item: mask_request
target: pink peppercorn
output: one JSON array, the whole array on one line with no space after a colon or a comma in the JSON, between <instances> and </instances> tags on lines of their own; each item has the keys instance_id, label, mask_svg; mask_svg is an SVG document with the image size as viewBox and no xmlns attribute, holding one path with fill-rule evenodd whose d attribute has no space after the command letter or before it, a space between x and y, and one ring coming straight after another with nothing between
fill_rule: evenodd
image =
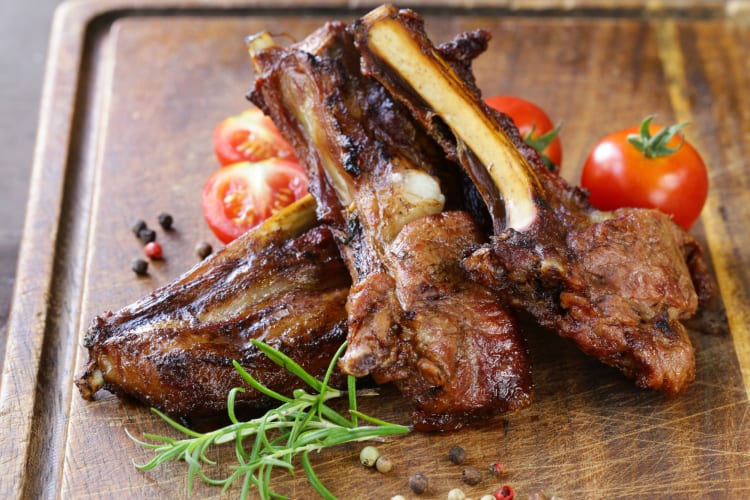
<instances>
[{"instance_id":1,"label":"pink peppercorn","mask_svg":"<svg viewBox=\"0 0 750 500\"><path fill-rule=\"evenodd\" d=\"M508 485L503 485L502 487L496 490L493 494L496 500L514 500L514 491L512 487Z\"/></svg>"},{"instance_id":2,"label":"pink peppercorn","mask_svg":"<svg viewBox=\"0 0 750 500\"><path fill-rule=\"evenodd\" d=\"M163 254L162 247L158 242L153 241L146 244L144 248L144 252L146 256L152 259L161 259Z\"/></svg>"}]
</instances>

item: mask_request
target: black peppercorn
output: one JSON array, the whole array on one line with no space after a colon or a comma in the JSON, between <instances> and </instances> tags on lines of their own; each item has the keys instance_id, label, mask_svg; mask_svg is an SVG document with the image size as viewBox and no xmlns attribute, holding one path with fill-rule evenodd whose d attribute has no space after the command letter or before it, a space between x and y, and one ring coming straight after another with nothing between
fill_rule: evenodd
<instances>
[{"instance_id":1,"label":"black peppercorn","mask_svg":"<svg viewBox=\"0 0 750 500\"><path fill-rule=\"evenodd\" d=\"M158 215L158 222L164 230L171 230L173 222L173 218L171 214L163 212Z\"/></svg>"},{"instance_id":2,"label":"black peppercorn","mask_svg":"<svg viewBox=\"0 0 750 500\"><path fill-rule=\"evenodd\" d=\"M481 472L477 468L473 467L468 467L462 471L462 479L466 484L471 485L476 485L480 483L482 478Z\"/></svg>"},{"instance_id":3,"label":"black peppercorn","mask_svg":"<svg viewBox=\"0 0 750 500\"><path fill-rule=\"evenodd\" d=\"M147 229L147 225L145 221L141 219L137 219L131 226L131 230L133 231L134 235L138 237L141 230Z\"/></svg>"},{"instance_id":4,"label":"black peppercorn","mask_svg":"<svg viewBox=\"0 0 750 500\"><path fill-rule=\"evenodd\" d=\"M213 251L212 247L209 243L205 242L199 242L196 246L195 251L199 258L204 259L210 255Z\"/></svg>"},{"instance_id":5,"label":"black peppercorn","mask_svg":"<svg viewBox=\"0 0 750 500\"><path fill-rule=\"evenodd\" d=\"M449 458L452 463L456 465L460 465L464 463L466 458L466 453L464 449L459 446L455 445L450 448L449 453Z\"/></svg>"},{"instance_id":6,"label":"black peppercorn","mask_svg":"<svg viewBox=\"0 0 750 500\"><path fill-rule=\"evenodd\" d=\"M420 472L415 474L411 477L409 481L409 485L412 491L417 494L421 494L428 490L428 479L426 475Z\"/></svg>"},{"instance_id":7,"label":"black peppercorn","mask_svg":"<svg viewBox=\"0 0 750 500\"><path fill-rule=\"evenodd\" d=\"M143 275L147 274L148 270L148 262L142 259L138 258L132 261L131 267L132 271L139 275Z\"/></svg>"},{"instance_id":8,"label":"black peppercorn","mask_svg":"<svg viewBox=\"0 0 750 500\"><path fill-rule=\"evenodd\" d=\"M148 228L142 228L138 233L138 237L144 244L152 242L156 239L156 232Z\"/></svg>"}]
</instances>

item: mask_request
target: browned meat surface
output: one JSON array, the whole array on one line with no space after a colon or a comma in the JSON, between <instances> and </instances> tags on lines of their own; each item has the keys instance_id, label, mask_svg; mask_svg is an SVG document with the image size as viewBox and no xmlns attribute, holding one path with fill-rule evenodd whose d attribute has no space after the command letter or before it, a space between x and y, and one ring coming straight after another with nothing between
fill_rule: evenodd
<instances>
[{"instance_id":1,"label":"browned meat surface","mask_svg":"<svg viewBox=\"0 0 750 500\"><path fill-rule=\"evenodd\" d=\"M665 216L655 211L633 209L604 213L592 209L584 194L547 170L536 153L524 145L509 119L484 105L472 80L460 76L466 69L443 57L427 38L420 18L413 13L384 6L370 13L355 26L355 39L363 55L364 71L384 84L438 140L450 157L458 159L477 184L494 219L495 236L490 244L481 246L463 264L475 279L492 287L509 305L529 311L541 324L572 340L583 350L635 379L637 384L671 393L682 391L694 377L694 353L682 321L695 313L700 299L705 300L712 294L712 281L703 262L700 245Z\"/></svg>"},{"instance_id":2,"label":"browned meat surface","mask_svg":"<svg viewBox=\"0 0 750 500\"><path fill-rule=\"evenodd\" d=\"M270 361L250 343L251 339L263 340L293 358L312 374L321 378L346 336L345 303L350 284L350 279L329 230L315 222L314 201L308 198L284 211L199 264L175 281L115 313L110 312L96 317L85 338L90 360L85 371L76 382L83 397L90 400L99 389L130 397L179 417L197 417L226 414L228 392L234 387L246 385L231 364L237 359L260 383L287 395L304 384ZM268 407L273 401L247 387L247 392L237 394L237 410Z\"/></svg>"},{"instance_id":3,"label":"browned meat surface","mask_svg":"<svg viewBox=\"0 0 750 500\"><path fill-rule=\"evenodd\" d=\"M250 98L272 118L305 164L318 205L318 215L331 224L354 282L347 304L349 322L348 349L340 365L345 372L359 376L372 374L378 382L392 381L416 404L415 423L423 428L448 429L502 409L521 407L529 403L530 382L523 343L505 309L481 285L466 286L466 273L458 266L460 254L469 246L482 242L477 227L467 215L445 216L451 230L443 232L427 221L447 208L466 208L461 170L380 84L360 73L359 55L342 23L329 23L305 40L286 49L279 48L267 34L256 35L248 44L259 74ZM480 37L464 36L449 48L457 57L473 55L482 49ZM402 234L423 238L416 248ZM478 385L467 394L468 381ZM440 314L427 314L439 304ZM433 287L441 293L429 293L425 287ZM456 360L473 360L466 367ZM462 298L450 297L449 289Z\"/></svg>"},{"instance_id":4,"label":"browned meat surface","mask_svg":"<svg viewBox=\"0 0 750 500\"><path fill-rule=\"evenodd\" d=\"M404 395L416 400L418 410L413 417L419 430L456 428L471 420L523 407L530 403L531 386L530 369L523 345L517 338L518 328L513 318L491 290L471 280L461 266L463 250L486 240L466 212L445 212L416 220L406 225L390 247L389 252L395 259L394 269L401 306L405 312L401 320L402 332L395 344L386 346L395 362L380 366L372 373L377 381L394 381Z\"/></svg>"},{"instance_id":5,"label":"browned meat surface","mask_svg":"<svg viewBox=\"0 0 750 500\"><path fill-rule=\"evenodd\" d=\"M476 278L501 292L511 306L527 309L542 324L573 340L584 352L620 369L640 386L659 389L669 393L680 392L694 377L694 351L681 320L689 318L697 309L698 301L685 260L685 253L695 243L662 213L631 209L615 211L611 218L598 223L570 228L568 235L556 245L552 242L531 244L521 233L511 232L499 235L494 245L479 250L465 262Z\"/></svg>"}]
</instances>

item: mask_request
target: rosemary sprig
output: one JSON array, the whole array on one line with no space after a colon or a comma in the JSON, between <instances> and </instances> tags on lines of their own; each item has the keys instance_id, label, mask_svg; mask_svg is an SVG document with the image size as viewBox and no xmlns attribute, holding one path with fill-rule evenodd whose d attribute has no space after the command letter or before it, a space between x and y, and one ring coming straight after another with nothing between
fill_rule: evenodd
<instances>
[{"instance_id":1,"label":"rosemary sprig","mask_svg":"<svg viewBox=\"0 0 750 500\"><path fill-rule=\"evenodd\" d=\"M335 498L314 473L309 457L311 452L319 452L325 448L349 442L366 440L381 436L408 433L409 427L386 422L364 414L357 410L355 379L349 375L347 388L350 418L346 418L325 403L346 394L328 385L333 370L346 345L342 345L332 360L322 381L312 376L290 358L267 344L253 339L253 344L272 360L305 382L313 392L297 388L291 398L280 394L264 386L235 361L234 367L252 388L281 402L280 406L270 410L261 417L244 422L238 420L235 413L235 401L237 394L246 390L234 387L228 395L228 414L231 424L207 433L196 432L180 424L156 409L151 410L187 437L180 439L145 433L147 441L139 440L126 431L133 441L157 453L149 463L134 465L145 472L171 460L184 460L188 465L188 493L190 494L196 477L211 485L222 486L224 491L237 481L242 481L241 498L247 498L252 487L256 487L261 498L283 498L270 488L271 473L276 467L294 472L293 459L298 456L309 482L322 497L328 499ZM236 463L230 466L231 474L222 478L212 478L204 470L203 466L217 466L216 462L206 456L210 447L234 442ZM360 420L371 424L360 426Z\"/></svg>"}]
</instances>

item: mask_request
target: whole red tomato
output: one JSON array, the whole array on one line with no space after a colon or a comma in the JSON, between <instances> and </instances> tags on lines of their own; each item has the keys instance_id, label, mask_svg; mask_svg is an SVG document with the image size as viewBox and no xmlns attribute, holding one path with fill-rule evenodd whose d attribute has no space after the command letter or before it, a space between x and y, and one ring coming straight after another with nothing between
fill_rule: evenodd
<instances>
[{"instance_id":1,"label":"whole red tomato","mask_svg":"<svg viewBox=\"0 0 750 500\"><path fill-rule=\"evenodd\" d=\"M492 96L484 101L491 107L510 116L518 129L525 142L539 152L548 167L553 171L559 171L562 161L562 147L558 133L560 128L555 126L545 111L534 103L515 96Z\"/></svg>"},{"instance_id":2,"label":"whole red tomato","mask_svg":"<svg viewBox=\"0 0 750 500\"><path fill-rule=\"evenodd\" d=\"M205 183L202 194L202 207L204 216L210 228L222 242L229 243L273 214L306 195L308 179L298 163L274 158L262 161L237 163L218 169Z\"/></svg>"},{"instance_id":3,"label":"whole red tomato","mask_svg":"<svg viewBox=\"0 0 750 500\"><path fill-rule=\"evenodd\" d=\"M295 156L291 147L281 136L278 130L269 117L265 116L260 109L253 108L234 116L229 117L223 120L215 127L213 135L214 150L219 162L223 165L246 161L260 161L269 158L277 158L295 161Z\"/></svg>"},{"instance_id":4,"label":"whole red tomato","mask_svg":"<svg viewBox=\"0 0 750 500\"><path fill-rule=\"evenodd\" d=\"M681 124L666 128L652 124L653 117L648 117L640 126L623 130L607 136L598 142L586 160L582 171L581 186L589 191L591 205L602 210L611 210L622 207L656 208L673 216L674 221L687 231L696 222L707 197L708 187L708 177L706 167L699 153L677 132L685 125Z\"/></svg>"}]
</instances>

